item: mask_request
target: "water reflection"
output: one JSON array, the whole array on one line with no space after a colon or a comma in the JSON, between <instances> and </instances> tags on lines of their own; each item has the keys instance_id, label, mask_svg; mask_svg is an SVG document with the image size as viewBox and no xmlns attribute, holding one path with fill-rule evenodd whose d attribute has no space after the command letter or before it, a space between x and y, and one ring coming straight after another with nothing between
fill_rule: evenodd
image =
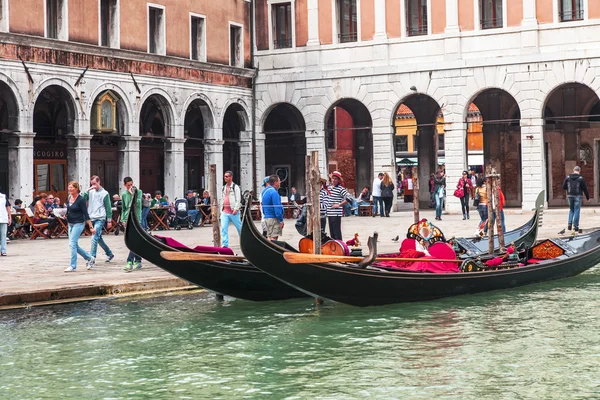
<instances>
[{"instance_id":1,"label":"water reflection","mask_svg":"<svg viewBox=\"0 0 600 400\"><path fill-rule=\"evenodd\" d=\"M202 294L83 303L0 313L0 392L3 398L150 398L409 398L413 399L450 398L472 399L493 398L592 398L598 396L600 352L600 272L591 272L576 278L508 291L444 299L439 301L362 309L331 303L316 307L309 299L259 304L231 299L222 303Z\"/></svg>"}]
</instances>

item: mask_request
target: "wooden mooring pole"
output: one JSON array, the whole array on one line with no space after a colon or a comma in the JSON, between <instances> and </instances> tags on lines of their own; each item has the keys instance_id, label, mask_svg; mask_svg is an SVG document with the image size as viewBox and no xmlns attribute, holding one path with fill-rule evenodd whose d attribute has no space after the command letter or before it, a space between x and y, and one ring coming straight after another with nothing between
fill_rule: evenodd
<instances>
[{"instance_id":1,"label":"wooden mooring pole","mask_svg":"<svg viewBox=\"0 0 600 400\"><path fill-rule=\"evenodd\" d=\"M314 254L321 254L321 231L320 208L320 183L319 160L318 151L311 151L311 161L309 170L310 178L311 193L312 201L311 199L313 213L312 214L312 229L314 249Z\"/></svg>"},{"instance_id":2,"label":"wooden mooring pole","mask_svg":"<svg viewBox=\"0 0 600 400\"><path fill-rule=\"evenodd\" d=\"M412 171L413 193L413 205L414 219L414 223L418 223L420 219L419 204L419 190L418 167L412 167Z\"/></svg>"},{"instance_id":3,"label":"wooden mooring pole","mask_svg":"<svg viewBox=\"0 0 600 400\"><path fill-rule=\"evenodd\" d=\"M221 246L220 216L220 212L218 203L217 188L216 164L211 164L209 168L209 175L210 185L209 189L211 201L211 215L213 234L213 245L220 248Z\"/></svg>"}]
</instances>

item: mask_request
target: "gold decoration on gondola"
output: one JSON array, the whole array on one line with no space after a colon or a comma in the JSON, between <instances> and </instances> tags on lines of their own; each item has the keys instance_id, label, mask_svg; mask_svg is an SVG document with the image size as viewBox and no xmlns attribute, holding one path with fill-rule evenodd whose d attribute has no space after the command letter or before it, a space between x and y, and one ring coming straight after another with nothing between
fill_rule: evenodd
<instances>
[{"instance_id":1,"label":"gold decoration on gondola","mask_svg":"<svg viewBox=\"0 0 600 400\"><path fill-rule=\"evenodd\" d=\"M562 248L557 245L550 240L546 240L535 246L532 250L532 254L533 258L538 259L552 259L561 256L566 252Z\"/></svg>"},{"instance_id":2,"label":"gold decoration on gondola","mask_svg":"<svg viewBox=\"0 0 600 400\"><path fill-rule=\"evenodd\" d=\"M423 219L418 222L412 225L408 228L407 238L414 239L420 243L424 247L431 245L438 242L446 242L446 238L444 236L442 232L439 228L432 224L426 219Z\"/></svg>"}]
</instances>

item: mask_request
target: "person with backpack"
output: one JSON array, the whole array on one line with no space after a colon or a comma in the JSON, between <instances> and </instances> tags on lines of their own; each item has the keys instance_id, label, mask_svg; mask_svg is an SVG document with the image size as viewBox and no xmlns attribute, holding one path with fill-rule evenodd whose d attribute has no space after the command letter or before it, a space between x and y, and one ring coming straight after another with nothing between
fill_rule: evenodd
<instances>
[{"instance_id":1,"label":"person with backpack","mask_svg":"<svg viewBox=\"0 0 600 400\"><path fill-rule=\"evenodd\" d=\"M234 225L239 235L241 234L241 225L240 210L242 206L241 190L239 186L233 182L233 171L226 171L224 174L224 178L225 184L222 188L222 197L223 201L221 211L221 227L222 247L227 248L229 247L229 236L228 232L230 223Z\"/></svg>"},{"instance_id":2,"label":"person with backpack","mask_svg":"<svg viewBox=\"0 0 600 400\"><path fill-rule=\"evenodd\" d=\"M568 228L569 231L574 230L572 231L582 233L579 228L580 212L582 200L582 195L585 194L587 200L589 203L590 198L585 180L581 175L581 169L579 166L575 166L572 174L568 175L563 183L563 188L567 193L567 197L569 205Z\"/></svg>"}]
</instances>

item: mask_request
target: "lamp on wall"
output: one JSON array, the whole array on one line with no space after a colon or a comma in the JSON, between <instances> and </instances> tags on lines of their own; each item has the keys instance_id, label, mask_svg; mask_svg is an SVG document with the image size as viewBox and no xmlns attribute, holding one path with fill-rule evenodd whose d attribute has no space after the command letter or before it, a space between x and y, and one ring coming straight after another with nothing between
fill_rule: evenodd
<instances>
[{"instance_id":1,"label":"lamp on wall","mask_svg":"<svg viewBox=\"0 0 600 400\"><path fill-rule=\"evenodd\" d=\"M410 90L415 91L417 91L416 85L415 87L414 85L410 87Z\"/></svg>"},{"instance_id":2,"label":"lamp on wall","mask_svg":"<svg viewBox=\"0 0 600 400\"><path fill-rule=\"evenodd\" d=\"M535 139L534 138L534 136L532 135L528 135L527 134L526 139L531 140Z\"/></svg>"}]
</instances>

